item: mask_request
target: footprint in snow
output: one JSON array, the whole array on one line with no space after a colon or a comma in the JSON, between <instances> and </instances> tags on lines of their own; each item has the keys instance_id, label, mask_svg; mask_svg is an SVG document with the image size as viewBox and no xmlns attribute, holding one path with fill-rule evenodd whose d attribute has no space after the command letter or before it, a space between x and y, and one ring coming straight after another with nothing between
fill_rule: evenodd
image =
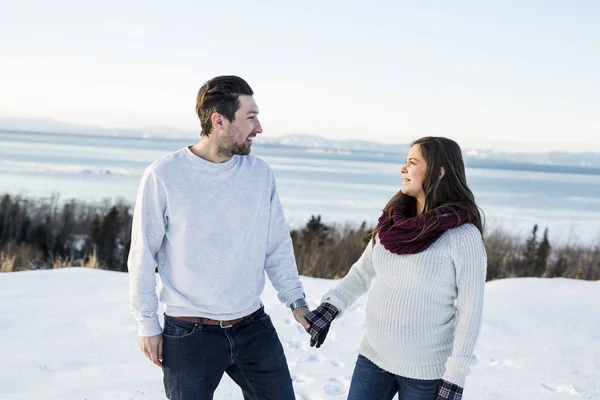
<instances>
[{"instance_id":1,"label":"footprint in snow","mask_svg":"<svg viewBox=\"0 0 600 400\"><path fill-rule=\"evenodd\" d=\"M524 368L520 365L514 362L507 360L506 360L502 362L496 359L492 358L490 360L490 365L494 367L505 367L517 369L522 369Z\"/></svg>"},{"instance_id":2,"label":"footprint in snow","mask_svg":"<svg viewBox=\"0 0 600 400\"><path fill-rule=\"evenodd\" d=\"M316 380L315 378L305 375L294 375L292 378L292 379L295 383L302 384L311 384L315 382Z\"/></svg>"},{"instance_id":3,"label":"footprint in snow","mask_svg":"<svg viewBox=\"0 0 600 400\"><path fill-rule=\"evenodd\" d=\"M348 389L346 385L338 379L332 378L323 385L323 390L327 395L332 396L338 396L346 394Z\"/></svg>"},{"instance_id":4,"label":"footprint in snow","mask_svg":"<svg viewBox=\"0 0 600 400\"><path fill-rule=\"evenodd\" d=\"M284 343L288 348L294 350L298 350L302 348L302 343L299 341L288 341Z\"/></svg>"},{"instance_id":5,"label":"footprint in snow","mask_svg":"<svg viewBox=\"0 0 600 400\"><path fill-rule=\"evenodd\" d=\"M306 360L307 362L312 363L322 363L327 360L323 356L319 355L310 355Z\"/></svg>"},{"instance_id":6,"label":"footprint in snow","mask_svg":"<svg viewBox=\"0 0 600 400\"><path fill-rule=\"evenodd\" d=\"M579 391L573 386L572 385L564 384L552 385L542 384L543 387L553 392L567 394L576 396L580 395Z\"/></svg>"}]
</instances>

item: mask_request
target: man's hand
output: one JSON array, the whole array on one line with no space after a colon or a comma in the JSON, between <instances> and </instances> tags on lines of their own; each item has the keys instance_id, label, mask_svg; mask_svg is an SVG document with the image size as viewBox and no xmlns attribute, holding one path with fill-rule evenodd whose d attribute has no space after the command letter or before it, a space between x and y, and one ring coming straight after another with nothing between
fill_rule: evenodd
<instances>
[{"instance_id":1,"label":"man's hand","mask_svg":"<svg viewBox=\"0 0 600 400\"><path fill-rule=\"evenodd\" d=\"M138 342L141 349L144 353L153 363L162 368L162 359L163 341L163 337L161 333L157 335L148 337L139 337Z\"/></svg>"},{"instance_id":2,"label":"man's hand","mask_svg":"<svg viewBox=\"0 0 600 400\"><path fill-rule=\"evenodd\" d=\"M306 319L305 317L310 311L308 307L298 307L293 310L293 314L296 321L302 325L305 329L309 329L310 328L310 324Z\"/></svg>"}]
</instances>

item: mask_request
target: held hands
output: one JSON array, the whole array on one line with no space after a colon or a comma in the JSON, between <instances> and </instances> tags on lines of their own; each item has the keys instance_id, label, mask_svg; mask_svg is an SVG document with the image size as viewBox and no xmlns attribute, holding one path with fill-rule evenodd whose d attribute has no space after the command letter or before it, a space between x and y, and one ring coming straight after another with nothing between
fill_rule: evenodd
<instances>
[{"instance_id":1,"label":"held hands","mask_svg":"<svg viewBox=\"0 0 600 400\"><path fill-rule=\"evenodd\" d=\"M163 337L161 333L157 335L148 337L138 337L138 342L139 346L145 355L156 365L162 368L162 363Z\"/></svg>"},{"instance_id":2,"label":"held hands","mask_svg":"<svg viewBox=\"0 0 600 400\"><path fill-rule=\"evenodd\" d=\"M300 306L302 307L298 307L293 310L293 315L296 321L302 325L305 329L309 329L310 325L306 319L306 315L311 312L307 306Z\"/></svg>"},{"instance_id":3,"label":"held hands","mask_svg":"<svg viewBox=\"0 0 600 400\"><path fill-rule=\"evenodd\" d=\"M438 387L436 395L434 400L462 400L463 388L459 387L459 386L449 382L442 380Z\"/></svg>"},{"instance_id":4,"label":"held hands","mask_svg":"<svg viewBox=\"0 0 600 400\"><path fill-rule=\"evenodd\" d=\"M311 335L310 346L312 347L316 346L318 349L323 343L328 333L331 323L339 312L336 307L328 303L324 302L313 311L309 313L305 316L306 320L310 323L310 327L305 330Z\"/></svg>"}]
</instances>

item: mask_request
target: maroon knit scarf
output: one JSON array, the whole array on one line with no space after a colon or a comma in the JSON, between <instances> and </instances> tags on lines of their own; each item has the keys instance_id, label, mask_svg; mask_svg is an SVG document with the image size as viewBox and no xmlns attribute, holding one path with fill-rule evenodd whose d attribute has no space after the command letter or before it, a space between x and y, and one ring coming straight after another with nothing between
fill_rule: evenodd
<instances>
[{"instance_id":1,"label":"maroon knit scarf","mask_svg":"<svg viewBox=\"0 0 600 400\"><path fill-rule=\"evenodd\" d=\"M416 217L408 217L399 210L393 210L391 221L388 217L388 213L384 212L379 219L378 226L379 230L378 234L381 244L390 252L401 255L406 254L413 254L421 252L428 248L448 230L458 227L470 221L470 214L466 211L462 209L454 207L443 207L443 208L426 212Z\"/></svg>"}]
</instances>

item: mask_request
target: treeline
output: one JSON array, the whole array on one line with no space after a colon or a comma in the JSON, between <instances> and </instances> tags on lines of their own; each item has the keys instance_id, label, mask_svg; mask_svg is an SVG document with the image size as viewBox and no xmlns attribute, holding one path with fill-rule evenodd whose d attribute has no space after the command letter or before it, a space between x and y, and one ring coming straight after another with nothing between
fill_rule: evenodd
<instances>
[{"instance_id":1,"label":"treeline","mask_svg":"<svg viewBox=\"0 0 600 400\"><path fill-rule=\"evenodd\" d=\"M485 233L484 241L488 258L487 280L516 277L562 277L589 280L600 280L600 243L594 246L583 246L572 244L552 246L548 240L548 228L540 235L535 224L528 238L523 238L498 230ZM352 265L360 256L371 237L370 233L373 227L366 227L364 223L358 228L329 226L323 223L320 217L313 216L303 229L291 231L299 270L302 275L324 278L336 278L343 277Z\"/></svg>"},{"instance_id":2,"label":"treeline","mask_svg":"<svg viewBox=\"0 0 600 400\"><path fill-rule=\"evenodd\" d=\"M79 266L127 272L127 256L129 252L132 214L130 206L124 201L106 201L100 205L91 205L73 200L61 203L57 195L46 199L31 199L21 196L3 195L0 202L0 272ZM573 244L550 245L547 228L541 235L536 224L528 238L522 238L497 229L485 234L485 243L488 256L488 280L512 277L564 277L591 280L600 280L600 243L594 246L584 246ZM303 227L290 231L299 271L302 275L323 278L339 278L345 275L353 263L359 258L370 239L370 233L373 227L364 223L359 226L326 225L319 216L313 216Z\"/></svg>"},{"instance_id":3,"label":"treeline","mask_svg":"<svg viewBox=\"0 0 600 400\"><path fill-rule=\"evenodd\" d=\"M0 272L34 269L58 268L70 266L82 266L120 271L127 271L126 262L130 244L131 217L130 206L124 201L111 202L107 200L101 205L92 205L73 200L62 203L57 195L48 198L32 199L21 196L3 195L0 201Z\"/></svg>"}]
</instances>

